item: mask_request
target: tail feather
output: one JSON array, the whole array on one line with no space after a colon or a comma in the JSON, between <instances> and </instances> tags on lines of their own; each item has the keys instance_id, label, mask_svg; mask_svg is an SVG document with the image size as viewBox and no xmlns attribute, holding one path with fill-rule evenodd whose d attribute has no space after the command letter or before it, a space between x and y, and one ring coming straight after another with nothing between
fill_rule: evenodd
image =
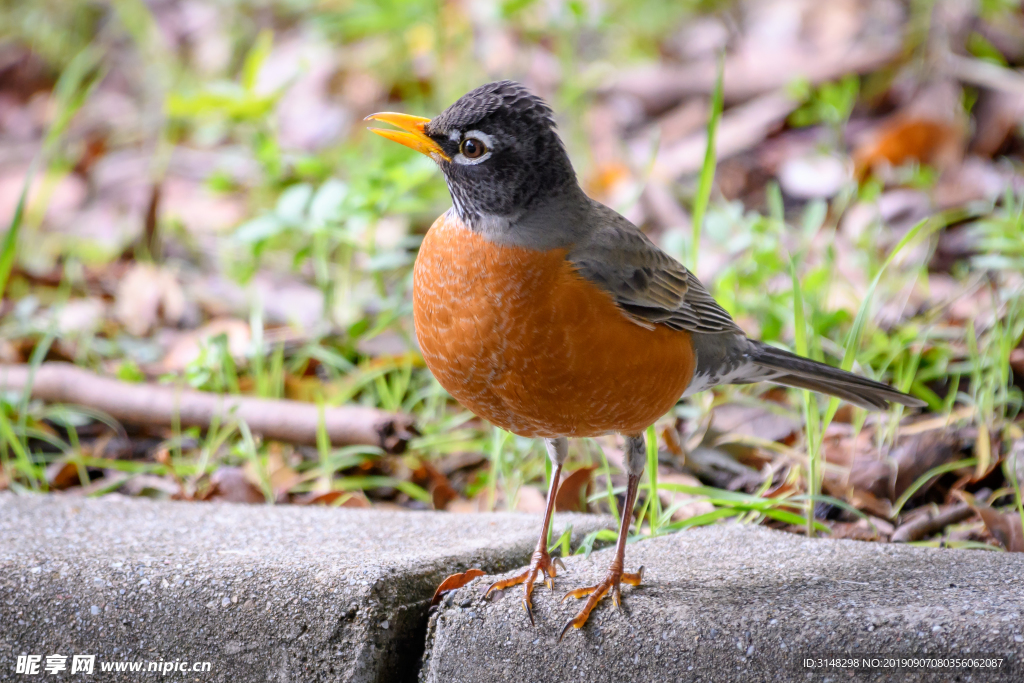
<instances>
[{"instance_id":1,"label":"tail feather","mask_svg":"<svg viewBox=\"0 0 1024 683\"><path fill-rule=\"evenodd\" d=\"M769 381L793 387L812 390L834 396L868 409L885 410L891 402L910 407L924 407L926 403L879 382L754 341L750 341L749 359L755 366L779 373L765 378Z\"/></svg>"}]
</instances>

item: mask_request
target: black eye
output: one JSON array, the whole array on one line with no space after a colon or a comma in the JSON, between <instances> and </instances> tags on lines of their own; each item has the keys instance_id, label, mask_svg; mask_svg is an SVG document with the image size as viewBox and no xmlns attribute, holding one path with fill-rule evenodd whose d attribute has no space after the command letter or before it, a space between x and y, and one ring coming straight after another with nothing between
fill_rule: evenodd
<instances>
[{"instance_id":1,"label":"black eye","mask_svg":"<svg viewBox=\"0 0 1024 683\"><path fill-rule=\"evenodd\" d=\"M483 142L474 138L467 138L461 143L460 150L463 156L469 159L475 159L481 157L487 150Z\"/></svg>"}]
</instances>

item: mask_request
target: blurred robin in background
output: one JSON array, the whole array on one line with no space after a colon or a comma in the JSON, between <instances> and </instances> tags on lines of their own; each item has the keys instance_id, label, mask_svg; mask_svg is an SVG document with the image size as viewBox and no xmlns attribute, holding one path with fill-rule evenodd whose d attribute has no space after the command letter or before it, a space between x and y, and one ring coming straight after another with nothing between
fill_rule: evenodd
<instances>
[{"instance_id":1,"label":"blurred robin in background","mask_svg":"<svg viewBox=\"0 0 1024 683\"><path fill-rule=\"evenodd\" d=\"M689 270L665 253L623 216L584 195L556 129L550 107L517 83L502 80L471 91L434 119L383 112L367 118L395 125L399 130L372 129L375 133L430 156L443 171L454 205L428 230L415 263L413 299L416 334L426 364L443 387L473 413L514 434L543 438L554 467L540 539L529 566L521 575L492 584L488 592L525 582L524 604L533 622L531 594L538 576L550 584L556 572L545 546L568 438L620 434L625 436L626 499L613 560L604 581L566 595L589 600L562 631L583 626L594 607L609 591L619 605L621 584L638 585L644 572L624 573L626 539L646 457L643 430L671 410L680 398L717 385L768 381L829 394L869 409L885 409L891 401L913 407L924 403L885 385L749 339Z\"/></svg>"}]
</instances>

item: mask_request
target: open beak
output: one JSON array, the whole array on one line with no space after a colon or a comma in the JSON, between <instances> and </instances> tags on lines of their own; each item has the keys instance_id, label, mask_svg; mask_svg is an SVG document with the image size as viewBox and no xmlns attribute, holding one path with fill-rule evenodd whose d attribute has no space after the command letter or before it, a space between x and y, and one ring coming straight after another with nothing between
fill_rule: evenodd
<instances>
[{"instance_id":1,"label":"open beak","mask_svg":"<svg viewBox=\"0 0 1024 683\"><path fill-rule=\"evenodd\" d=\"M406 114L387 112L373 114L363 119L381 121L391 124L402 130L397 130L369 128L370 131L387 139L397 142L432 158L436 161L440 160L451 161L438 144L424 133L424 126L431 119Z\"/></svg>"}]
</instances>

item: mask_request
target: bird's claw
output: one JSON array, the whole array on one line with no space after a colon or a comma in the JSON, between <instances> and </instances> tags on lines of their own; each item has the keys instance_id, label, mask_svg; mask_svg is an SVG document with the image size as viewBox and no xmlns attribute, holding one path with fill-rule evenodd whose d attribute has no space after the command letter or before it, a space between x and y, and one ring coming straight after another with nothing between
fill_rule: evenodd
<instances>
[{"instance_id":1,"label":"bird's claw","mask_svg":"<svg viewBox=\"0 0 1024 683\"><path fill-rule=\"evenodd\" d=\"M558 566L565 570L565 566L559 557L552 559L545 549L534 551L529 567L518 575L497 581L490 585L485 593L485 597L489 596L491 592L496 590L500 591L519 584L525 584L525 594L523 600L524 607L533 626L535 624L532 607L532 595L535 582L539 574L549 589L554 590L553 578L557 575L555 567Z\"/></svg>"},{"instance_id":2,"label":"bird's claw","mask_svg":"<svg viewBox=\"0 0 1024 683\"><path fill-rule=\"evenodd\" d=\"M617 608L621 608L622 603L620 586L623 582L628 585L636 586L641 583L644 570L642 565L636 573L626 573L619 570L610 569L604 580L593 586L576 589L569 592L563 597L562 602L571 597L576 598L588 597L587 601L577 615L566 622L559 636L559 642L571 628L581 628L587 621L591 612L605 595L611 592L613 602Z\"/></svg>"}]
</instances>

